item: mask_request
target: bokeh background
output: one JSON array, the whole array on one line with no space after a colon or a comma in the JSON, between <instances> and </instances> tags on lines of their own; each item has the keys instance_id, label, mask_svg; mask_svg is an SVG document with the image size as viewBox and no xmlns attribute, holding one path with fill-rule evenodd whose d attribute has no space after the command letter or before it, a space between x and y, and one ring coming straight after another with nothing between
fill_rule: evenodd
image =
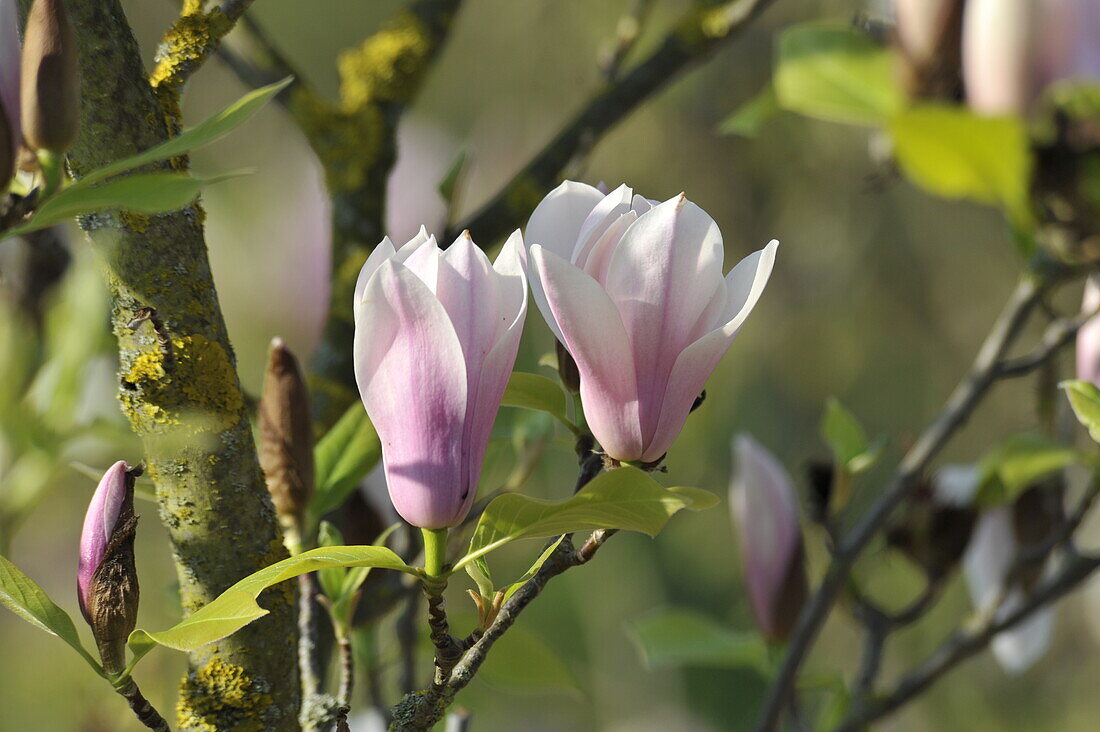
<instances>
[{"instance_id":1,"label":"bokeh background","mask_svg":"<svg viewBox=\"0 0 1100 732\"><path fill-rule=\"evenodd\" d=\"M716 219L724 234L728 266L774 237L782 242L776 271L760 304L708 386L708 397L668 456L667 482L704 487L724 498L719 509L677 517L658 539L618 535L591 565L556 580L497 649L492 667L459 700L474 709L476 730L746 730L760 702L764 682L752 670L648 669L631 638L631 625L662 607L687 607L737 629L752 629L727 503L731 436L746 430L775 452L800 480L807 460L827 455L818 428L825 398L835 394L875 433L891 438L885 464L860 482L865 496L874 492L910 438L936 414L1013 285L1018 262L999 216L991 210L929 198L872 162L870 133L782 114L753 139L718 136L715 126L768 79L775 31L790 23L813 18L849 19L862 8L851 1L782 0L738 40L648 102L598 144L577 176L593 184L626 182L648 197L663 199L684 191ZM630 0L466 0L453 36L405 122L388 228L403 241L421 221L438 230L445 212L434 187L461 149L470 166L453 219L473 211L505 182L602 83L596 59ZM194 157L198 170L256 169L253 175L220 184L205 194L212 263L245 387L258 392L268 341L279 334L304 356L316 344L325 306L328 265L328 207L318 166L284 111L272 105L246 127ZM1008 677L986 652L880 727L907 731L1096 730L1100 586L1061 603L1053 649L1024 675ZM67 448L48 492L7 548L8 555L65 607L76 614L75 569L81 519L95 482L67 463L103 468L115 459L140 460L140 446L125 434L114 400L113 346L95 263L74 234L69 279L56 294L59 332L91 331L89 368L81 373L80 407L110 427ZM137 730L122 702L60 643L5 613L0 615L0 730ZM298 68L325 94L336 93L335 56L383 24L402 3L395 0L262 0L252 11ZM1034 386L1024 381L1000 385L947 452L947 461L973 461L997 438L1034 427ZM154 504L142 503L138 545L143 627L164 627L178 619L173 570ZM886 679L927 655L970 609L964 586L957 578L929 619L899 635L887 650ZM917 574L904 560L880 549L871 552L859 572L888 604L901 604L918 589ZM194 77L186 98L186 117L195 122L246 91L216 59ZM858 630L842 609L833 614L808 668L850 672L858 657ZM569 441L559 432L525 490L536 496L561 497L569 492L575 467ZM145 660L136 674L147 696L168 713L185 664L183 656L160 649ZM175 10L169 0L132 0L125 4L149 62ZM511 425L540 429L529 417L503 410L485 487L508 473ZM533 308L517 369L533 371L553 341ZM644 55L690 2L660 0L636 48ZM518 572L540 546L530 542L493 561L499 577ZM824 567L819 536L807 525L812 569ZM466 607L455 581L452 608Z\"/></svg>"}]
</instances>

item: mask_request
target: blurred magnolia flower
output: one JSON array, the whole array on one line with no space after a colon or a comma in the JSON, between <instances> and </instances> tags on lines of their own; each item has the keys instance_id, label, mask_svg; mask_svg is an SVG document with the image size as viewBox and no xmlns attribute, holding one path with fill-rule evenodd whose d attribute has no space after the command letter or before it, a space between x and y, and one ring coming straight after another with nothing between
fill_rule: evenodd
<instances>
[{"instance_id":1,"label":"blurred magnolia flower","mask_svg":"<svg viewBox=\"0 0 1100 732\"><path fill-rule=\"evenodd\" d=\"M62 0L34 0L27 16L21 61L20 108L22 134L31 150L66 151L75 143L79 133L80 111L80 92L77 43L71 20Z\"/></svg>"},{"instance_id":2,"label":"blurred magnolia flower","mask_svg":"<svg viewBox=\"0 0 1100 732\"><path fill-rule=\"evenodd\" d=\"M385 220L385 231L392 241L407 241L415 236L422 225L430 231L440 231L445 227L448 210L448 204L437 189L457 154L457 144L443 129L415 116L405 115L399 123L396 140L397 156L387 182Z\"/></svg>"},{"instance_id":3,"label":"blurred magnolia flower","mask_svg":"<svg viewBox=\"0 0 1100 732\"><path fill-rule=\"evenodd\" d=\"M1019 546L1015 533L1011 506L1001 506L986 511L979 519L963 562L973 604L980 609L992 610L990 606L1000 598ZM1049 647L1054 627L1055 609L1049 606L1037 611L1022 622L994 637L990 645L995 657L1006 671L1013 674L1025 671L1041 658ZM1019 608L1025 597L1022 589L1017 583L1007 591L996 615L998 619L1008 616Z\"/></svg>"},{"instance_id":4,"label":"blurred magnolia flower","mask_svg":"<svg viewBox=\"0 0 1100 732\"><path fill-rule=\"evenodd\" d=\"M1076 378L1100 386L1100 315L1092 318L1079 329L1076 342ZM1100 308L1100 276L1092 275L1086 280L1081 311L1087 313L1093 312Z\"/></svg>"},{"instance_id":5,"label":"blurred magnolia flower","mask_svg":"<svg viewBox=\"0 0 1100 732\"><path fill-rule=\"evenodd\" d=\"M5 187L14 168L22 138L20 122L20 62L21 50L18 32L18 13L15 0L0 0L0 134L6 134L6 140L0 143L0 191Z\"/></svg>"},{"instance_id":6,"label":"blurred magnolia flower","mask_svg":"<svg viewBox=\"0 0 1100 732\"><path fill-rule=\"evenodd\" d=\"M723 238L712 218L682 195L661 203L646 200L624 185L606 195L591 186L567 180L545 197L532 214L526 232L532 264L531 288L533 297L552 331L573 357L580 372L580 389L587 422L604 450L618 461L660 461L680 432L698 395L758 300L773 268L777 241L748 256L723 278Z\"/></svg>"},{"instance_id":7,"label":"blurred magnolia flower","mask_svg":"<svg viewBox=\"0 0 1100 732\"><path fill-rule=\"evenodd\" d=\"M91 627L107 672L116 673L125 666L125 641L135 625L139 591L133 552L133 543L136 525L133 507L133 476L131 467L119 460L107 470L97 487L87 511L81 536L77 579L79 604L83 615Z\"/></svg>"},{"instance_id":8,"label":"blurred magnolia flower","mask_svg":"<svg viewBox=\"0 0 1100 732\"><path fill-rule=\"evenodd\" d=\"M456 525L465 517L474 498L490 431L513 366L526 313L526 281L523 242L518 231L511 236L493 265L465 232L443 253L433 237L424 230L397 251L387 237L365 262L355 289L355 373L364 405L382 441L385 473L393 506L406 521L421 528L438 529Z\"/></svg>"},{"instance_id":9,"label":"blurred magnolia flower","mask_svg":"<svg viewBox=\"0 0 1100 732\"><path fill-rule=\"evenodd\" d=\"M963 68L969 105L976 111L985 114L1025 114L1049 84L1063 79L1100 77L1100 2L1093 0L968 0L965 9L963 36Z\"/></svg>"},{"instance_id":10,"label":"blurred magnolia flower","mask_svg":"<svg viewBox=\"0 0 1100 732\"><path fill-rule=\"evenodd\" d=\"M936 51L946 17L963 0L895 0L896 25L899 42L906 55L922 63L928 61Z\"/></svg>"},{"instance_id":11,"label":"blurred magnolia flower","mask_svg":"<svg viewBox=\"0 0 1100 732\"><path fill-rule=\"evenodd\" d=\"M735 468L730 485L730 502L734 523L739 530L742 560L750 602L762 633L772 640L783 641L789 636L805 601L808 590L797 496L789 475L775 457L747 434L740 434L734 439L733 450Z\"/></svg>"}]
</instances>

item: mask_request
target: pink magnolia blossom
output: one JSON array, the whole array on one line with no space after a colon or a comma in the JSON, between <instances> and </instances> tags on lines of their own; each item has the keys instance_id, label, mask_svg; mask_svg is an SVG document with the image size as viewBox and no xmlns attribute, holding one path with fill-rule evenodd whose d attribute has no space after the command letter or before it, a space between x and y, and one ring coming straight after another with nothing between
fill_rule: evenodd
<instances>
[{"instance_id":1,"label":"pink magnolia blossom","mask_svg":"<svg viewBox=\"0 0 1100 732\"><path fill-rule=\"evenodd\" d=\"M0 0L0 101L12 132L12 151L18 152L22 137L20 122L20 69L21 49L18 32L18 14L16 0Z\"/></svg>"},{"instance_id":2,"label":"pink magnolia blossom","mask_svg":"<svg viewBox=\"0 0 1100 732\"><path fill-rule=\"evenodd\" d=\"M969 106L981 114L1025 114L1048 85L1060 80L1076 78L1100 78L1100 7L1096 0L968 0L965 9L963 33L963 68Z\"/></svg>"},{"instance_id":3,"label":"pink magnolia blossom","mask_svg":"<svg viewBox=\"0 0 1100 732\"><path fill-rule=\"evenodd\" d=\"M1076 342L1076 374L1077 378L1100 386L1100 316L1092 318L1079 329ZM1086 280L1082 305L1082 312L1089 313L1096 311L1100 306L1100 277L1093 275Z\"/></svg>"},{"instance_id":4,"label":"pink magnolia blossom","mask_svg":"<svg viewBox=\"0 0 1100 732\"><path fill-rule=\"evenodd\" d=\"M382 441L384 469L391 499L400 516L415 526L432 529L454 526L466 516L474 498L490 431L513 366L526 313L525 251L519 231L512 235L493 265L466 233L443 253L433 237L423 230L399 250L385 238L364 264L355 291L354 369L364 405Z\"/></svg>"},{"instance_id":5,"label":"pink magnolia blossom","mask_svg":"<svg viewBox=\"0 0 1100 732\"><path fill-rule=\"evenodd\" d=\"M89 600L88 594L96 571L105 557L106 551L127 500L132 500L132 491L127 474L131 467L124 462L119 460L107 470L99 483L87 510L81 536L77 578L79 602L82 612L88 618L87 604Z\"/></svg>"},{"instance_id":6,"label":"pink magnolia blossom","mask_svg":"<svg viewBox=\"0 0 1100 732\"><path fill-rule=\"evenodd\" d=\"M712 218L682 195L662 203L646 200L624 185L606 195L591 186L567 180L543 199L529 220L525 238L530 245L532 294L552 331L575 359L581 376L580 391L588 424L606 453L621 461L656 462L666 453L685 423L694 402L761 295L773 266L777 245L775 241L744 259L724 278L722 236Z\"/></svg>"},{"instance_id":7,"label":"pink magnolia blossom","mask_svg":"<svg viewBox=\"0 0 1100 732\"><path fill-rule=\"evenodd\" d=\"M766 636L778 640L785 639L793 627L805 599L807 584L797 498L790 476L774 456L746 433L734 438L733 449L735 468L730 485L730 502L734 523L739 529L742 559L750 602L758 623Z\"/></svg>"},{"instance_id":8,"label":"pink magnolia blossom","mask_svg":"<svg viewBox=\"0 0 1100 732\"><path fill-rule=\"evenodd\" d=\"M896 15L897 31L901 47L907 55L921 62L928 60L934 54L945 16L959 0L894 0L894 8Z\"/></svg>"}]
</instances>

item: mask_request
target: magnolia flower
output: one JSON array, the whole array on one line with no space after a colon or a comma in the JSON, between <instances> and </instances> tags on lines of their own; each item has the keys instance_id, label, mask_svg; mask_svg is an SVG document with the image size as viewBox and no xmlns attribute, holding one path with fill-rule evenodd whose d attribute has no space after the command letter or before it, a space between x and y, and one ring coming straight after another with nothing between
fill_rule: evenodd
<instances>
[{"instance_id":1,"label":"magnolia flower","mask_svg":"<svg viewBox=\"0 0 1100 732\"><path fill-rule=\"evenodd\" d=\"M1076 342L1076 374L1077 378L1100 386L1100 315L1092 318L1079 329ZM1086 280L1082 305L1082 312L1091 313L1100 308L1100 278L1094 274Z\"/></svg>"},{"instance_id":2,"label":"magnolia flower","mask_svg":"<svg viewBox=\"0 0 1100 732\"><path fill-rule=\"evenodd\" d=\"M750 603L762 632L772 640L783 641L789 636L806 599L807 583L797 497L790 476L774 456L746 433L734 438L733 449L735 468L730 485L730 501L734 523L739 529L742 559Z\"/></svg>"},{"instance_id":3,"label":"magnolia flower","mask_svg":"<svg viewBox=\"0 0 1100 732\"><path fill-rule=\"evenodd\" d=\"M420 528L437 529L457 525L466 515L474 498L490 431L513 366L526 313L525 253L519 231L511 236L493 265L465 232L443 253L434 239L423 230L398 251L386 237L365 262L355 289L355 372L363 402L382 442L384 468L391 500L401 517Z\"/></svg>"},{"instance_id":4,"label":"magnolia flower","mask_svg":"<svg viewBox=\"0 0 1100 732\"><path fill-rule=\"evenodd\" d=\"M952 12L962 0L894 0L898 39L901 47L908 56L922 63L928 61L936 52L947 15Z\"/></svg>"},{"instance_id":5,"label":"magnolia flower","mask_svg":"<svg viewBox=\"0 0 1100 732\"><path fill-rule=\"evenodd\" d=\"M62 0L34 0L27 17L21 63L21 118L23 137L32 149L65 152L74 144L79 134L80 100L80 88L76 38L70 17Z\"/></svg>"},{"instance_id":6,"label":"magnolia flower","mask_svg":"<svg viewBox=\"0 0 1100 732\"><path fill-rule=\"evenodd\" d=\"M1100 50L1096 40L1100 35L1100 5L1093 0L968 0L965 9L963 36L963 68L969 105L976 111L985 114L1024 114L1049 84L1063 79L1100 77Z\"/></svg>"},{"instance_id":7,"label":"magnolia flower","mask_svg":"<svg viewBox=\"0 0 1100 732\"><path fill-rule=\"evenodd\" d=\"M1015 533L1011 507L1003 506L986 511L979 519L963 562L973 604L978 608L986 608L1000 598L1004 583L1017 555L1018 543ZM991 648L999 664L1009 673L1022 673L1042 657L1050 645L1055 619L1054 608L1049 606L1039 610L1012 628L996 635L991 642ZM997 612L997 617L1002 618L1016 611L1024 600L1024 592L1018 584L1009 589Z\"/></svg>"},{"instance_id":8,"label":"magnolia flower","mask_svg":"<svg viewBox=\"0 0 1100 732\"><path fill-rule=\"evenodd\" d=\"M88 507L81 535L77 579L79 604L83 615L91 627L106 671L117 674L125 665L125 641L135 625L139 593L133 550L136 521L133 510L133 490L134 472L124 461L118 461L105 472Z\"/></svg>"},{"instance_id":9,"label":"magnolia flower","mask_svg":"<svg viewBox=\"0 0 1100 732\"><path fill-rule=\"evenodd\" d=\"M0 105L8 124L13 155L18 152L21 139L20 116L20 62L21 50L18 32L18 13L15 0L0 0Z\"/></svg>"},{"instance_id":10,"label":"magnolia flower","mask_svg":"<svg viewBox=\"0 0 1100 732\"><path fill-rule=\"evenodd\" d=\"M662 203L646 200L624 185L606 195L591 186L567 180L543 199L530 218L525 236L530 245L532 295L553 332L574 358L580 373L580 391L588 425L607 454L621 461L655 462L662 458L682 428L696 398L761 295L773 265L777 242L745 258L724 279L722 235L709 215L682 195Z\"/></svg>"}]
</instances>

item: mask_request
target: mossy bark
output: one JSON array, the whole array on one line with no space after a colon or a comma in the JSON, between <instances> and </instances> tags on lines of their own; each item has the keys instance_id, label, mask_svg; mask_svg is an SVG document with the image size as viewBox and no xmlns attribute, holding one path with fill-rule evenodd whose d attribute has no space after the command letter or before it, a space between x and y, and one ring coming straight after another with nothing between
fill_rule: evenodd
<instances>
[{"instance_id":1,"label":"mossy bark","mask_svg":"<svg viewBox=\"0 0 1100 732\"><path fill-rule=\"evenodd\" d=\"M156 485L161 517L172 542L185 614L201 607L243 576L286 556L276 518L265 489L231 349L213 282L203 239L203 210L196 204L176 213L149 217L119 212L89 216L80 222L103 263L112 298L112 326L118 340L121 364L120 395L123 410L144 443L145 457ZM294 587L285 584L260 600L271 613L229 638L191 654L189 674L182 684L178 724L186 730L297 730L299 696L295 650ZM68 0L80 46L83 103L80 141L69 157L75 176L165 141L180 122L172 106L159 103L118 0ZM168 335L156 333L151 320L131 323L142 308L154 307ZM163 164L184 167L185 160Z\"/></svg>"}]
</instances>

